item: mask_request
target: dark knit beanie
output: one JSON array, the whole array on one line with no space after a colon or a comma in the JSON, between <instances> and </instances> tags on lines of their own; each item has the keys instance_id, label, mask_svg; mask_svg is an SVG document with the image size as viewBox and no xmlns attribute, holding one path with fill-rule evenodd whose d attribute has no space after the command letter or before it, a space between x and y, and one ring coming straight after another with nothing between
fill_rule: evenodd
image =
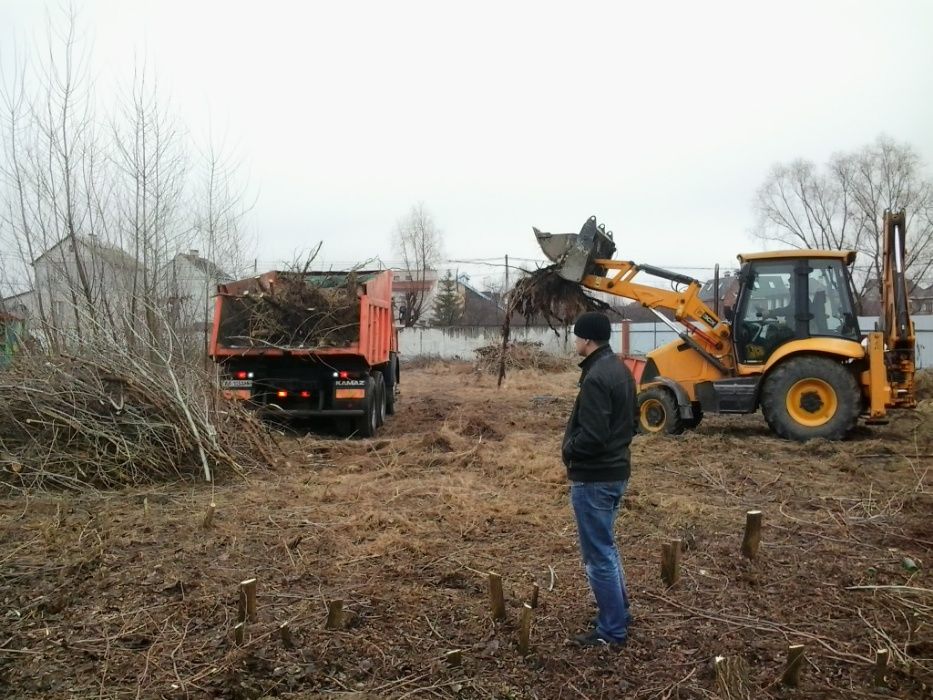
<instances>
[{"instance_id":1,"label":"dark knit beanie","mask_svg":"<svg viewBox=\"0 0 933 700\"><path fill-rule=\"evenodd\" d=\"M578 317L574 326L574 334L579 337L586 340L592 340L598 342L606 342L610 340L611 332L611 325L609 319L605 314L598 312L585 312Z\"/></svg>"}]
</instances>

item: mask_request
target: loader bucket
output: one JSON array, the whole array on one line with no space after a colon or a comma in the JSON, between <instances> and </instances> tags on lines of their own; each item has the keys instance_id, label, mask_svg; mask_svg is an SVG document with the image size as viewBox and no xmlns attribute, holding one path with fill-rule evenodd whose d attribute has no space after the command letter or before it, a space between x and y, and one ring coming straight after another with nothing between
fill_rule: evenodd
<instances>
[{"instance_id":1,"label":"loader bucket","mask_svg":"<svg viewBox=\"0 0 933 700\"><path fill-rule=\"evenodd\" d=\"M606 232L604 226L598 225L594 215L586 221L578 234L556 234L546 233L533 228L536 238L545 256L557 265L557 273L565 279L575 282L581 281L586 274L604 275L606 271L593 262L599 259L610 259L616 248L610 233Z\"/></svg>"}]
</instances>

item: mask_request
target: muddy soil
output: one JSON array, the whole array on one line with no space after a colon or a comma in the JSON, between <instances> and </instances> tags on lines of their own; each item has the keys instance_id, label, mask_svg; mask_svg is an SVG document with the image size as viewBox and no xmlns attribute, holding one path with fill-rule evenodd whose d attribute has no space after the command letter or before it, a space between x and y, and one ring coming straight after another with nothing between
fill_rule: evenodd
<instances>
[{"instance_id":1,"label":"muddy soil","mask_svg":"<svg viewBox=\"0 0 933 700\"><path fill-rule=\"evenodd\" d=\"M933 474L933 404L881 426L861 429L846 442L787 443L770 436L761 417L706 418L697 430L678 437L637 437L633 447L634 472L617 527L636 618L625 650L576 649L567 643L594 615L575 540L558 446L576 387L576 373L511 372L499 391L494 377L460 364L441 364L407 372L397 412L374 440L279 434L280 455L264 472L215 485L182 483L94 494L11 496L0 499L0 696L23 698L639 698L719 698L713 657L739 658L747 665L751 698L929 698L933 676ZM240 581L257 578L258 610L240 646L234 640ZM682 581L670 590L659 580L661 545L675 538L682 540ZM749 561L740 552L746 510L764 511L760 556ZM540 590L527 657L517 650L518 615L536 583ZM806 645L799 690L784 690L779 683L790 644ZM503 576L508 619L495 623L490 616L486 580L490 570ZM888 648L891 662L880 689L872 687L875 650ZM329 602L344 602L340 629L325 629ZM217 505L210 528L203 525L211 501ZM446 656L461 649L459 664Z\"/></svg>"}]
</instances>

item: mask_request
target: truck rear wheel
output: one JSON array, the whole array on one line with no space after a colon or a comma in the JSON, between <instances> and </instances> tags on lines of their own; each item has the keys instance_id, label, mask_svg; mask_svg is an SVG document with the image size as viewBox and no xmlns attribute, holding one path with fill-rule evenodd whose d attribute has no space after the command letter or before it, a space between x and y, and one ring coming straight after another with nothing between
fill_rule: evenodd
<instances>
[{"instance_id":1,"label":"truck rear wheel","mask_svg":"<svg viewBox=\"0 0 933 700\"><path fill-rule=\"evenodd\" d=\"M359 416L355 422L356 434L360 437L373 437L376 433L378 425L377 401L375 380L371 377L367 377L366 381L365 390L366 396L363 415Z\"/></svg>"},{"instance_id":2,"label":"truck rear wheel","mask_svg":"<svg viewBox=\"0 0 933 700\"><path fill-rule=\"evenodd\" d=\"M826 357L801 356L791 358L774 369L765 380L761 401L762 412L771 429L781 437L803 442L815 438L835 440L842 439L856 424L862 406L858 385L852 373L838 361Z\"/></svg>"},{"instance_id":3,"label":"truck rear wheel","mask_svg":"<svg viewBox=\"0 0 933 700\"><path fill-rule=\"evenodd\" d=\"M376 405L377 427L381 427L385 423L387 410L387 391L382 372L377 372L373 375L374 381L374 397Z\"/></svg>"},{"instance_id":4,"label":"truck rear wheel","mask_svg":"<svg viewBox=\"0 0 933 700\"><path fill-rule=\"evenodd\" d=\"M395 388L398 382L399 374L398 357L395 353L391 354L388 366L384 371L384 381L386 389L386 415L394 415L396 409L395 406Z\"/></svg>"},{"instance_id":5,"label":"truck rear wheel","mask_svg":"<svg viewBox=\"0 0 933 700\"><path fill-rule=\"evenodd\" d=\"M676 401L670 391L659 387L652 387L638 394L637 400L638 420L639 432L647 434L679 434L683 432L685 427L680 415Z\"/></svg>"}]
</instances>

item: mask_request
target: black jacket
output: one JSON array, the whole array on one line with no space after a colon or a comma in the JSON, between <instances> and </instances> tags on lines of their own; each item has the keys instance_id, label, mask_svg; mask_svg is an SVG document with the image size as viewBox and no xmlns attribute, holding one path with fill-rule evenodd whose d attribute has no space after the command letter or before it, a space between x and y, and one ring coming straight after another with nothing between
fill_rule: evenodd
<instances>
[{"instance_id":1,"label":"black jacket","mask_svg":"<svg viewBox=\"0 0 933 700\"><path fill-rule=\"evenodd\" d=\"M630 446L637 422L634 377L607 344L593 352L579 364L582 370L579 393L565 431L562 449L562 456L570 480L589 482L626 480L630 474Z\"/></svg>"}]
</instances>

